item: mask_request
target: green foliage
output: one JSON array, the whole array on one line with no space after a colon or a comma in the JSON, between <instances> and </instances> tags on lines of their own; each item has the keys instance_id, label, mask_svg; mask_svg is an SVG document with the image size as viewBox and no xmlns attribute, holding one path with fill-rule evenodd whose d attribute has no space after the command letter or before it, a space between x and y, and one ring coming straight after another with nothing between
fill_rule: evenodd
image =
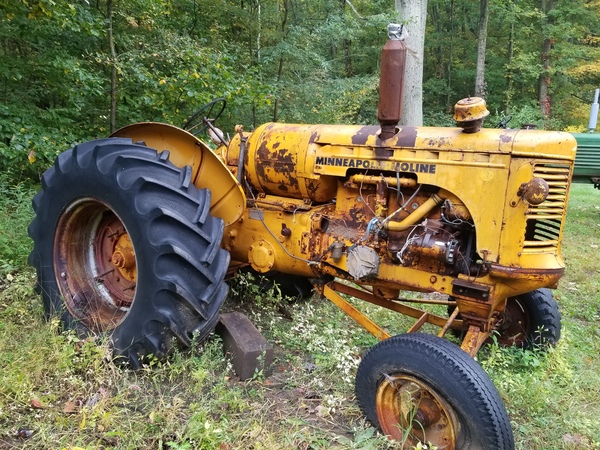
<instances>
[{"instance_id":1,"label":"green foliage","mask_svg":"<svg viewBox=\"0 0 600 450\"><path fill-rule=\"evenodd\" d=\"M581 97L599 85L597 74L591 67L596 67L599 55L596 39L600 25L600 5L596 2L556 0L555 8L545 13L540 8L539 1L489 1L490 15L488 27L486 62L487 103L491 108L510 112L535 104L538 109L538 86L541 75L549 78L552 117L557 121L545 124L546 128L560 129L586 119L579 113L582 103L589 105L589 94L585 100ZM424 80L424 108L426 113L450 109L457 100L473 94L479 2L458 2L447 0L429 0ZM544 38L551 39L552 45L549 57L550 69L544 74L541 51ZM578 109L578 115L573 115L573 109Z\"/></svg>"},{"instance_id":2,"label":"green foliage","mask_svg":"<svg viewBox=\"0 0 600 450\"><path fill-rule=\"evenodd\" d=\"M278 285L272 282L266 278L250 272L240 272L229 283L230 290L229 299L234 302L244 304L248 304L260 308L271 309L282 304L285 300Z\"/></svg>"},{"instance_id":3,"label":"green foliage","mask_svg":"<svg viewBox=\"0 0 600 450\"><path fill-rule=\"evenodd\" d=\"M229 105L219 126L228 132L239 122L249 129L270 120L317 123L376 123L378 68L387 23L398 19L391 3L382 0L326 1L268 0L241 2L217 2L206 0L151 1L129 0L114 3L111 23L107 15L107 0L76 2L40 0L25 2L4 2L0 7L0 168L15 181L37 178L61 151L78 142L110 134L112 70L116 69L116 127L139 121L162 121L180 126L198 108L216 97L224 97ZM540 128L578 127L586 120L593 89L600 84L597 72L600 3L558 0L555 8L545 13L531 0L514 0L507 2L491 1L486 67L487 101L491 110L522 117ZM473 93L478 3L446 0L430 0L424 66L424 108L426 124L453 125L448 116L456 101ZM539 49L544 38L553 39L549 72L553 117L542 120L536 114L538 81L543 71ZM112 26L116 57L110 55L108 28Z\"/></svg>"},{"instance_id":4,"label":"green foliage","mask_svg":"<svg viewBox=\"0 0 600 450\"><path fill-rule=\"evenodd\" d=\"M0 236L0 278L12 274L17 271L21 271L27 267L27 259L32 243L27 235L27 228L32 218L32 211L30 207L31 198L34 194L34 190L25 184L15 185L9 175L0 172L0 189L3 194L0 198L0 227L1 231Z\"/></svg>"}]
</instances>

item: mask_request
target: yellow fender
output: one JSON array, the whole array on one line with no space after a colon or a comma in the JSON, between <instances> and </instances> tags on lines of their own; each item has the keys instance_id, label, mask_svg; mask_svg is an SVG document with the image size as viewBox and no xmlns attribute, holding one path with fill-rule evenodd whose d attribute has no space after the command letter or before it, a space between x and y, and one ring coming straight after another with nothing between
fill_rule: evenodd
<instances>
[{"instance_id":1,"label":"yellow fender","mask_svg":"<svg viewBox=\"0 0 600 450\"><path fill-rule=\"evenodd\" d=\"M216 154L205 144L193 135L182 129L168 124L152 122L143 122L130 125L120 129L111 134L111 137L125 137L130 138L135 142L143 141L146 145L159 151L168 150L170 154L170 161L179 167L190 166L192 170L191 180L199 189L208 188L211 192L211 214L224 220L226 226L230 225L240 218L245 208L246 198L241 185Z\"/></svg>"}]
</instances>

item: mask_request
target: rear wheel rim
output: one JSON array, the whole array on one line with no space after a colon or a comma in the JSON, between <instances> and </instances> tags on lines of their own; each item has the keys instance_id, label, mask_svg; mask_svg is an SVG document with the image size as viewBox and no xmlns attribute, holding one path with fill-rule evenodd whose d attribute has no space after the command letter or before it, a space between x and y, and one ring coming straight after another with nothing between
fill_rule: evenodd
<instances>
[{"instance_id":1,"label":"rear wheel rim","mask_svg":"<svg viewBox=\"0 0 600 450\"><path fill-rule=\"evenodd\" d=\"M430 443L441 449L450 450L455 450L457 427L456 415L450 405L430 387L422 381L410 376L402 374L387 375L378 388L376 396L376 412L381 429L385 434L411 448L421 442L426 444Z\"/></svg>"},{"instance_id":2,"label":"rear wheel rim","mask_svg":"<svg viewBox=\"0 0 600 450\"><path fill-rule=\"evenodd\" d=\"M123 322L132 306L135 296L137 277L135 252L128 233L121 219L108 205L97 199L86 197L77 200L70 204L61 215L55 233L53 258L58 285L66 307L75 318L80 320L89 328L96 331L105 331L113 329Z\"/></svg>"}]
</instances>

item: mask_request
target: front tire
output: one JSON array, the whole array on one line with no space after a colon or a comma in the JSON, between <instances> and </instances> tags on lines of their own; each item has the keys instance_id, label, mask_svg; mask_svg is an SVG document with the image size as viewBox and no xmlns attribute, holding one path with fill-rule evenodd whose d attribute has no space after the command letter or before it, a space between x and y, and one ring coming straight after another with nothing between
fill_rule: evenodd
<instances>
[{"instance_id":1,"label":"front tire","mask_svg":"<svg viewBox=\"0 0 600 450\"><path fill-rule=\"evenodd\" d=\"M159 153L142 145L134 144L129 139L113 138L81 144L60 155L53 166L42 176L42 188L32 202L36 216L28 229L35 245L28 262L37 269L38 283L47 317L59 315L65 328L89 335L104 333L109 335L116 355L126 357L134 368L139 368L144 356L151 354L161 359L167 355L173 340L184 346L189 346L193 338L205 339L217 324L219 309L227 294L227 286L223 281L229 262L229 254L220 248L224 225L222 220L210 216L210 191L197 189L191 182L190 168L177 168L168 161L168 152Z\"/></svg>"},{"instance_id":2,"label":"front tire","mask_svg":"<svg viewBox=\"0 0 600 450\"><path fill-rule=\"evenodd\" d=\"M544 288L536 290L508 299L506 308L501 315L499 323L496 329L497 333L496 339L499 345L504 347L515 346L527 349L543 349L558 343L561 335L561 315L556 301L553 296L552 291Z\"/></svg>"},{"instance_id":3,"label":"front tire","mask_svg":"<svg viewBox=\"0 0 600 450\"><path fill-rule=\"evenodd\" d=\"M450 450L514 450L514 442L509 420L501 398L486 373L471 357L454 344L432 335L415 333L395 336L376 344L363 358L356 374L356 394L360 408L371 422L391 438L402 443L404 448L412 448L420 442L426 444L430 443L441 449Z\"/></svg>"}]
</instances>

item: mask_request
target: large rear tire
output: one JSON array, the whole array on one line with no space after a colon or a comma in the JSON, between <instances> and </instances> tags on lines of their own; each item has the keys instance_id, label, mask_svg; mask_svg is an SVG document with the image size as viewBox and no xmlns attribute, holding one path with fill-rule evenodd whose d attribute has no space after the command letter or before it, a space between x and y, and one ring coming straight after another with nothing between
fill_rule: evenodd
<instances>
[{"instance_id":1,"label":"large rear tire","mask_svg":"<svg viewBox=\"0 0 600 450\"><path fill-rule=\"evenodd\" d=\"M450 342L432 335L415 333L395 336L376 344L363 358L356 374L356 395L360 407L369 420L387 435L403 444L402 448L414 448L420 441L424 444L430 443L441 449L450 450L514 450L514 441L507 413L499 395L486 373L469 355Z\"/></svg>"},{"instance_id":2,"label":"large rear tire","mask_svg":"<svg viewBox=\"0 0 600 450\"><path fill-rule=\"evenodd\" d=\"M190 167L178 168L168 161L168 152L159 153L142 145L134 144L129 139L113 138L84 143L60 155L53 166L42 176L42 188L32 201L36 216L28 229L35 245L28 262L37 269L38 283L47 317L59 316L65 328L89 335L106 334L110 336L116 356L126 357L134 368L139 368L145 356L151 354L160 359L166 356L174 340L183 346L189 346L194 338L201 340L207 337L217 324L219 309L227 294L227 287L223 280L229 264L229 254L220 248L224 225L222 220L210 216L210 191L197 189L192 183Z\"/></svg>"}]
</instances>

